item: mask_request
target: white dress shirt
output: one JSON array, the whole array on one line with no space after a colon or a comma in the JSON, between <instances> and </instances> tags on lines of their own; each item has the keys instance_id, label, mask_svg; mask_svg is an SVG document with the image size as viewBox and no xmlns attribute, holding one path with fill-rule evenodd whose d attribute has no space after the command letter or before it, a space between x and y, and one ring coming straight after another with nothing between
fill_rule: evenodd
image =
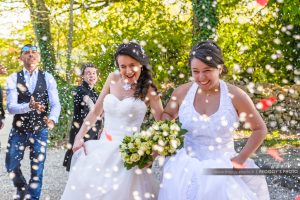
<instances>
[{"instance_id":1,"label":"white dress shirt","mask_svg":"<svg viewBox=\"0 0 300 200\"><path fill-rule=\"evenodd\" d=\"M8 111L12 114L23 114L28 112L32 109L29 107L29 103L26 103L18 104L17 80L17 73L14 73L8 77L6 82L7 102L7 107ZM47 87L49 101L50 107L50 113L48 117L50 119L57 123L60 114L61 108L59 101L57 86L56 82L54 78L50 73L46 72L45 73L45 79ZM32 72L32 76L26 68L23 68L24 76L26 84L26 86L31 94L34 92L36 86L38 75L38 68L37 68Z\"/></svg>"}]
</instances>

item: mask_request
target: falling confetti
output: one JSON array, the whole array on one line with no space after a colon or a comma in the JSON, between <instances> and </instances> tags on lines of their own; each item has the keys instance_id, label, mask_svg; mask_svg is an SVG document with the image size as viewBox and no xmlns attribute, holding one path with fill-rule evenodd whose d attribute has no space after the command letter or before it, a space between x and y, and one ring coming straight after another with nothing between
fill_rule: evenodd
<instances>
[{"instance_id":1,"label":"falling confetti","mask_svg":"<svg viewBox=\"0 0 300 200\"><path fill-rule=\"evenodd\" d=\"M18 83L17 86L18 89L22 92L26 92L27 90L27 88L23 85Z\"/></svg>"},{"instance_id":2,"label":"falling confetti","mask_svg":"<svg viewBox=\"0 0 300 200\"><path fill-rule=\"evenodd\" d=\"M269 148L267 151L267 153L273 157L275 159L281 162L284 160L279 154L277 149L275 148Z\"/></svg>"},{"instance_id":3,"label":"falling confetti","mask_svg":"<svg viewBox=\"0 0 300 200\"><path fill-rule=\"evenodd\" d=\"M258 109L265 111L266 110L271 107L271 106L277 102L277 101L276 97L272 96L270 97L265 99L261 99L257 105L256 105Z\"/></svg>"},{"instance_id":4,"label":"falling confetti","mask_svg":"<svg viewBox=\"0 0 300 200\"><path fill-rule=\"evenodd\" d=\"M73 124L78 130L80 128L80 124L77 122L73 122Z\"/></svg>"},{"instance_id":5,"label":"falling confetti","mask_svg":"<svg viewBox=\"0 0 300 200\"><path fill-rule=\"evenodd\" d=\"M262 6L266 6L268 2L268 0L256 0L257 3Z\"/></svg>"},{"instance_id":6,"label":"falling confetti","mask_svg":"<svg viewBox=\"0 0 300 200\"><path fill-rule=\"evenodd\" d=\"M107 140L112 141L112 137L106 130L105 132L105 136Z\"/></svg>"},{"instance_id":7,"label":"falling confetti","mask_svg":"<svg viewBox=\"0 0 300 200\"><path fill-rule=\"evenodd\" d=\"M67 149L71 150L72 148L72 144L68 143L66 146Z\"/></svg>"}]
</instances>

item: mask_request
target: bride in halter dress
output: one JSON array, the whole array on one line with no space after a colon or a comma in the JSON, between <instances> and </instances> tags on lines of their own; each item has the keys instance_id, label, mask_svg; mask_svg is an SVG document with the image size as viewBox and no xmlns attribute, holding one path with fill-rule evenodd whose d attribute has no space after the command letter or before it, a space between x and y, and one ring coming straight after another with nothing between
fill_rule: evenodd
<instances>
[{"instance_id":1,"label":"bride in halter dress","mask_svg":"<svg viewBox=\"0 0 300 200\"><path fill-rule=\"evenodd\" d=\"M220 48L213 41L207 41L198 44L191 50L189 63L191 67L194 81L183 85L175 89L162 117L164 119L172 119L178 116L183 128L188 131L185 136L184 147L176 155L172 157L165 163L163 171L164 174L159 195L159 200L244 200L269 200L269 195L267 184L264 176L252 176L210 175L206 174L205 169L216 168L258 168L253 161L249 157L261 144L267 132L266 127L255 107L248 95L237 87L227 83L219 79L220 74L226 72ZM240 153L237 153L234 148L233 133L239 123L239 119L242 119L249 124L253 133Z\"/></svg>"}]
</instances>

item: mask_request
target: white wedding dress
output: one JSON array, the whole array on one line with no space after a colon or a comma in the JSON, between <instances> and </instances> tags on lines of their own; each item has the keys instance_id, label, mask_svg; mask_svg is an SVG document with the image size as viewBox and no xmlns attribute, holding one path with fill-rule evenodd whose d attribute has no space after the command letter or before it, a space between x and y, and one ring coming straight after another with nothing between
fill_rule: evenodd
<instances>
[{"instance_id":1,"label":"white wedding dress","mask_svg":"<svg viewBox=\"0 0 300 200\"><path fill-rule=\"evenodd\" d=\"M221 94L219 107L217 112L208 117L200 114L194 108L194 100L198 87L197 83L193 83L179 109L179 119L184 129L188 130L185 136L184 147L174 156L169 159L165 164L163 171L163 179L158 199L161 200L237 200L269 200L269 194L266 181L264 176L247 176L217 175L205 175L204 169L211 168L233 168L230 159L237 154L234 149L233 132L238 122L238 117L229 95L227 86L225 82L221 80L220 85ZM253 160L249 159L246 162L246 168L257 168Z\"/></svg>"},{"instance_id":2,"label":"white wedding dress","mask_svg":"<svg viewBox=\"0 0 300 200\"><path fill-rule=\"evenodd\" d=\"M104 129L100 140L90 140L85 143L87 155L84 154L83 149L78 150L73 157L68 181L61 199L64 200L81 200L85 199L100 200L124 200L147 199L157 199L157 195L159 187L158 183L151 172L151 170L142 170L135 168L128 170L124 167L119 150L119 146L124 136L138 132L143 121L147 108L144 102L139 99L131 97L121 100L112 94L108 94L104 99L103 106L105 118ZM104 132L108 133L112 138L111 140L104 137Z\"/></svg>"}]
</instances>

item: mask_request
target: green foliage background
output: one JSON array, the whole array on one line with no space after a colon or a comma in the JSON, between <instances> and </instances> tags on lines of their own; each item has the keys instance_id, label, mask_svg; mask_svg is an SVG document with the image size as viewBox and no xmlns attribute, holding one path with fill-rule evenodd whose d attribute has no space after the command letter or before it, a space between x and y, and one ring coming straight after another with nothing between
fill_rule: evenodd
<instances>
[{"instance_id":1,"label":"green foliage background","mask_svg":"<svg viewBox=\"0 0 300 200\"><path fill-rule=\"evenodd\" d=\"M78 73L80 64L87 61L95 63L99 67L100 80L96 88L99 92L108 74L117 69L113 60L113 55L117 45L125 41L133 40L142 44L151 61L154 79L163 95L163 101L167 101L173 89L177 86L189 80L190 72L187 66L187 58L192 44L205 39L215 39L223 50L226 64L230 72L226 79L246 82L262 82L277 83L281 85L299 83L300 67L300 0L284 0L282 4L274 0L270 0L267 6L263 7L251 0L222 0L214 1L186 0L174 1L154 0L140 1L136 0L112 1L103 1L81 0L74 2L74 22L71 81L66 82L66 58L69 22L69 1L63 0L46 0L45 3L48 9L51 23L51 32L53 44L55 50L56 64L54 71L59 78L57 79L62 107L61 119L58 125L51 134L52 141L58 141L64 138L69 130L73 104L72 89L81 82ZM20 47L26 43L37 43L32 24L29 22L21 28L16 28L10 37L0 38L0 60L8 69L9 74L23 68L18 60ZM28 5L24 2L17 11L28 9ZM1 85L4 86L5 78L1 78ZM0 15L6 8L0 7ZM17 12L16 8L11 8L12 12Z\"/></svg>"},{"instance_id":2,"label":"green foliage background","mask_svg":"<svg viewBox=\"0 0 300 200\"><path fill-rule=\"evenodd\" d=\"M277 83L281 85L299 83L300 65L300 35L300 1L285 0L282 4L275 1L270 1L266 7L262 7L251 1L236 1L220 0L218 6L219 23L217 27L217 32L218 42L223 50L224 56L226 61L226 65L230 68L230 78L237 80L242 80L247 83L251 81L256 82L262 82Z\"/></svg>"},{"instance_id":3,"label":"green foliage background","mask_svg":"<svg viewBox=\"0 0 300 200\"><path fill-rule=\"evenodd\" d=\"M56 54L56 60L55 73L61 78L57 79L62 110L59 123L51 133L51 141L59 141L65 137L69 131L72 114L73 101L72 92L74 86L79 84L80 78L78 71L81 63L89 61L97 65L99 69L100 80L96 87L99 92L108 74L113 71L117 70L113 60L113 55L115 50L120 43L133 40L143 45L146 52L150 58L154 79L161 91L167 90L175 85L185 82L189 75L189 70L186 64L187 57L191 44L192 38L191 11L191 3L185 0L170 4L163 1L154 0L144 1L131 0L112 3L105 6L101 4L88 7L84 7L74 10L74 23L73 42L71 83L65 81L66 71L66 54L68 34L68 5L69 1L60 1L54 4L50 1L46 1L50 14L52 39ZM19 38L14 40L0 39L6 45L1 45L0 49L7 52L7 48L12 51L0 55L0 58L9 70L9 74L22 68L18 61L19 48L25 43L36 43L33 30L30 23L14 33ZM87 5L93 1L79 1L78 4Z\"/></svg>"}]
</instances>

